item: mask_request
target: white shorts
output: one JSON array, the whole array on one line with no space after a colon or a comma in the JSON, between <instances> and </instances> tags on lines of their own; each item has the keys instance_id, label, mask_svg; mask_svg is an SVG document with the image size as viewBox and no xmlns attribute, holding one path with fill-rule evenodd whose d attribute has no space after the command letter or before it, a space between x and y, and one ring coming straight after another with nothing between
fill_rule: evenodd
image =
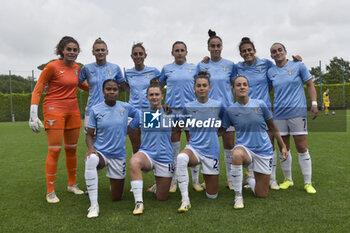
<instances>
[{"instance_id":1,"label":"white shorts","mask_svg":"<svg viewBox=\"0 0 350 233\"><path fill-rule=\"evenodd\" d=\"M272 155L270 156L262 156L255 153L249 149L242 145L236 145L233 150L238 147L244 148L247 153L249 156L252 162L247 166L251 169L256 172L263 174L270 175L272 171Z\"/></svg>"},{"instance_id":2,"label":"white shorts","mask_svg":"<svg viewBox=\"0 0 350 233\"><path fill-rule=\"evenodd\" d=\"M146 156L149 160L151 164L151 170L154 170L154 175L158 177L173 177L175 171L175 167L174 164L171 164L161 163L151 158L145 151L141 150L137 151L140 152L141 152L146 155ZM146 174L149 171L145 171Z\"/></svg>"},{"instance_id":3,"label":"white shorts","mask_svg":"<svg viewBox=\"0 0 350 233\"><path fill-rule=\"evenodd\" d=\"M292 135L306 135L308 134L307 127L307 121L306 117L297 117L297 118L278 120L273 120L280 133L281 136Z\"/></svg>"},{"instance_id":4,"label":"white shorts","mask_svg":"<svg viewBox=\"0 0 350 233\"><path fill-rule=\"evenodd\" d=\"M200 165L201 164L202 164L202 168L201 170L202 174L211 175L219 175L219 159L215 159L209 158L200 154L190 145L186 145L185 149L188 149L192 151L196 157Z\"/></svg>"},{"instance_id":5,"label":"white shorts","mask_svg":"<svg viewBox=\"0 0 350 233\"><path fill-rule=\"evenodd\" d=\"M126 173L126 159L114 159L108 158L101 153L102 152L97 151L103 158L107 167L107 171L106 175L108 178L115 179L125 179Z\"/></svg>"}]
</instances>

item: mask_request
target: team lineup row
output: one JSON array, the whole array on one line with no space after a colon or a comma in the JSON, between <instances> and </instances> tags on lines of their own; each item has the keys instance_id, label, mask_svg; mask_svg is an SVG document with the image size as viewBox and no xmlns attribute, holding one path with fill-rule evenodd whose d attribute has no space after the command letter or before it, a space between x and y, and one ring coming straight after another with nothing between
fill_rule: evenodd
<instances>
[{"instance_id":1,"label":"team lineup row","mask_svg":"<svg viewBox=\"0 0 350 233\"><path fill-rule=\"evenodd\" d=\"M82 69L74 62L79 53L79 43L71 37L63 37L55 49L60 59L48 64L43 71L33 92L29 124L33 131L39 132L40 121L37 115L38 104L45 85L49 85L43 104L45 126L48 142L48 152L46 164L47 193L46 200L50 203L59 202L54 187L58 158L63 137L69 181L68 191L78 194L84 193L76 186L76 148L81 124L75 91L77 87L90 91L86 112L86 140L89 150L86 156L85 178L91 203L87 217L97 217L99 212L97 197L97 169L108 165L107 175L110 179L112 200L121 199L125 173L125 140L112 140L127 134L127 115L131 115L130 130L139 124L137 109L160 109L161 89L163 85L167 85L166 103L176 112L186 109L198 118L209 116L205 112L201 114L190 109L201 107L203 110L221 106L225 108L235 105L234 111L225 111L224 115L217 115L212 118L221 118L228 128L219 132L223 139L226 169L227 186L235 192L235 208L244 208L242 194L243 164L251 164L246 181L257 197L267 197L269 184L272 189L285 189L293 185L291 173L291 159L289 137L293 135L299 157L299 161L305 182L305 190L309 193L317 193L311 184L311 161L307 146L306 102L303 84L307 85L310 98L312 102L311 112L316 119L318 113L315 90L309 72L303 63L290 61L286 58L287 51L282 43L274 43L271 48L271 56L277 65L266 59L258 59L255 55L256 50L249 38L243 38L239 47L243 61L236 64L221 57L222 39L209 30L208 49L211 56L195 66L186 62L187 48L184 42L176 41L172 49L174 63L164 66L161 72L154 68L143 65L147 55L142 44L134 44L131 55L136 66L126 71L124 79L118 66L107 62L106 58L108 51L106 43L100 39L96 40L92 48L97 62L85 65ZM142 170L155 169L156 184L152 189L160 200L166 199L169 191L176 191L178 181L182 199L179 212L186 212L191 207L188 195L188 179L187 166L191 167L194 188L199 191L204 191L198 180L199 164L202 164L202 170L207 198L216 198L218 187L218 157L220 153L220 147L216 146L217 132L202 130L185 131L189 143L184 150L179 153L181 128L175 127L170 132L146 131L139 129L128 131L134 153L130 161L130 174L131 184L135 199L135 214L143 214L142 187ZM276 181L276 172L277 154L272 143L275 135L280 147L281 165L285 180L279 187ZM115 100L119 89L117 84L131 92L129 104ZM269 87L274 88L274 110L272 118L270 109ZM234 145L234 130L230 125L236 126L237 140ZM238 101L233 103L232 85ZM152 77L160 81L149 84ZM205 134L211 132L211 137Z\"/></svg>"}]
</instances>

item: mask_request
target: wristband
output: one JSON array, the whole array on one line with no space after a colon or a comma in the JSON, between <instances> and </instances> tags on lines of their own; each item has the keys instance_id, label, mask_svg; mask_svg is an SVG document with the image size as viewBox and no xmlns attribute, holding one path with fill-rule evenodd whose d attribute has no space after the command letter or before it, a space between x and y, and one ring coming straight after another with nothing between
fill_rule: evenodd
<instances>
[{"instance_id":1,"label":"wristband","mask_svg":"<svg viewBox=\"0 0 350 233\"><path fill-rule=\"evenodd\" d=\"M317 104L318 106L317 101L312 101L312 106L317 106Z\"/></svg>"}]
</instances>

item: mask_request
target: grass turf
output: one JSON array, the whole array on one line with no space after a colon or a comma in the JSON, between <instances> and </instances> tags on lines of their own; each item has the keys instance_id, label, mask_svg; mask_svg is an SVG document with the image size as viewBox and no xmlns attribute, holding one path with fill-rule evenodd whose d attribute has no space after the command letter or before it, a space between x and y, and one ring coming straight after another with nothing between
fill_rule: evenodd
<instances>
[{"instance_id":1,"label":"grass turf","mask_svg":"<svg viewBox=\"0 0 350 233\"><path fill-rule=\"evenodd\" d=\"M126 177L123 200L118 202L109 201L109 180L105 177L106 169L99 172L99 193L100 215L97 219L86 219L89 198L84 195L74 195L66 191L67 181L64 153L61 153L58 166L56 184L56 192L61 201L57 204L47 204L45 198L45 164L47 145L45 133L35 134L29 128L27 122L7 123L0 123L0 141L1 145L0 160L1 167L0 172L0 232L159 232L305 232L349 232L350 206L350 191L349 120L345 116L345 111L338 111L335 116L321 116L313 124L319 127L309 134L308 143L313 165L313 182L318 193L314 195L306 194L303 188L303 180L293 142L292 144L294 187L287 190L271 191L266 199L255 198L250 190L244 190L245 209L241 210L233 210L233 192L225 188L225 167L222 153L221 157L219 195L217 200L208 200L203 193L197 193L189 189L192 207L188 213L178 214L176 211L180 204L180 193L169 194L169 200L164 202L157 201L153 194L144 192L145 213L141 216L132 216L134 206L133 194L129 192L130 180ZM83 133L81 133L78 148L78 168L77 181L85 190L84 173L84 154L86 150ZM154 180L152 171L144 176L144 187L151 185ZM277 177L282 182L282 174L278 162ZM130 141L127 141L127 152L129 159L131 152ZM327 129L333 124L340 128L336 130ZM326 130L321 130L323 124Z\"/></svg>"}]
</instances>

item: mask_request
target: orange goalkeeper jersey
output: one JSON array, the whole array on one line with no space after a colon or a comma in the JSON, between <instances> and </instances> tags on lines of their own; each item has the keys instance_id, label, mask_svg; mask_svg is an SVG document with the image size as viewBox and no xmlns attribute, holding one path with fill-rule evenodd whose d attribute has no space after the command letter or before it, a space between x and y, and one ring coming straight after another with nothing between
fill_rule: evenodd
<instances>
[{"instance_id":1,"label":"orange goalkeeper jersey","mask_svg":"<svg viewBox=\"0 0 350 233\"><path fill-rule=\"evenodd\" d=\"M79 65L74 63L70 66L65 65L61 59L48 63L43 70L33 91L32 96L31 104L38 105L40 101L41 95L43 91L45 86L48 85L49 89L45 96L44 101L44 106L43 111L46 112L50 109L50 112L75 112L79 111L77 100L76 92L79 82L78 77L80 69ZM82 89L86 89L84 85L79 85Z\"/></svg>"}]
</instances>

